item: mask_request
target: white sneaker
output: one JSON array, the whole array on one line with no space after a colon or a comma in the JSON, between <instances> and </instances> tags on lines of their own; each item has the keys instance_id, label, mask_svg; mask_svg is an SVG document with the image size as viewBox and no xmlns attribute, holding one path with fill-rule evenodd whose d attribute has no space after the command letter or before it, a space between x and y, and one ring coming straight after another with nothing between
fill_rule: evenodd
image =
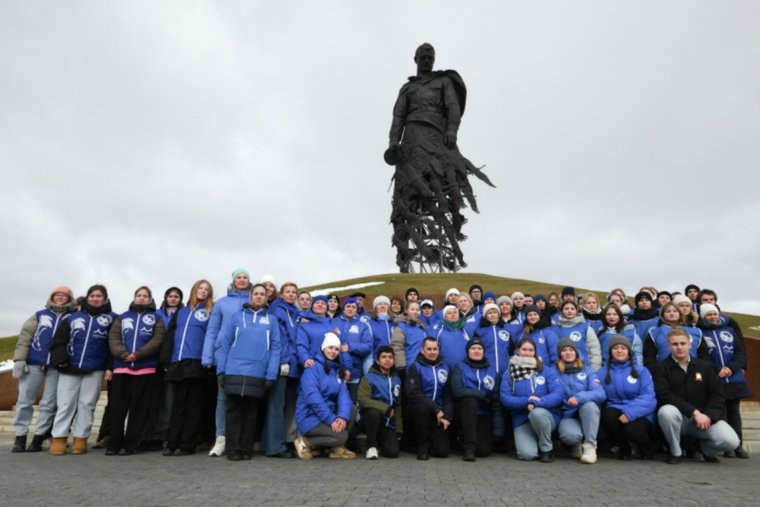
<instances>
[{"instance_id":1,"label":"white sneaker","mask_svg":"<svg viewBox=\"0 0 760 507\"><path fill-rule=\"evenodd\" d=\"M596 446L592 444L588 443L582 443L582 455L580 461L585 464L593 464L597 462Z\"/></svg>"},{"instance_id":2,"label":"white sneaker","mask_svg":"<svg viewBox=\"0 0 760 507\"><path fill-rule=\"evenodd\" d=\"M371 447L367 449L365 456L368 460L378 459L379 455L376 447Z\"/></svg>"},{"instance_id":3,"label":"white sneaker","mask_svg":"<svg viewBox=\"0 0 760 507\"><path fill-rule=\"evenodd\" d=\"M213 447L209 452L209 456L214 456L219 457L225 454L225 450L226 440L225 436L218 436Z\"/></svg>"},{"instance_id":4,"label":"white sneaker","mask_svg":"<svg viewBox=\"0 0 760 507\"><path fill-rule=\"evenodd\" d=\"M297 455L299 459L305 460L309 460L313 458L310 445L305 437L299 435L294 441L294 447Z\"/></svg>"},{"instance_id":5,"label":"white sneaker","mask_svg":"<svg viewBox=\"0 0 760 507\"><path fill-rule=\"evenodd\" d=\"M583 452L581 443L577 443L571 447L571 457L578 459L582 457Z\"/></svg>"}]
</instances>

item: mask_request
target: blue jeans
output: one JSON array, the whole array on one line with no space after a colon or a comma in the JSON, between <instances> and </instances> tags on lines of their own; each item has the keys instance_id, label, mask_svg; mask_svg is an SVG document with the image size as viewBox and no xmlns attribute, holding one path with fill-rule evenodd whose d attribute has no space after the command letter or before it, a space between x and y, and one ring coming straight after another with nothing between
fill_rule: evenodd
<instances>
[{"instance_id":1,"label":"blue jeans","mask_svg":"<svg viewBox=\"0 0 760 507\"><path fill-rule=\"evenodd\" d=\"M593 445L597 445L597 435L600 422L600 408L595 402L588 402L580 407L578 414L579 418L573 417L563 418L560 422L558 430L560 439L565 445L572 446L585 442Z\"/></svg>"},{"instance_id":2,"label":"blue jeans","mask_svg":"<svg viewBox=\"0 0 760 507\"><path fill-rule=\"evenodd\" d=\"M19 392L13 424L14 431L17 436L26 436L32 420L35 399L40 386L44 383L44 389L40 404L35 430L35 435L44 435L52 426L56 411L56 395L59 372L53 368L44 369L39 365L28 365L29 372L23 375L18 382Z\"/></svg>"},{"instance_id":3,"label":"blue jeans","mask_svg":"<svg viewBox=\"0 0 760 507\"><path fill-rule=\"evenodd\" d=\"M527 422L514 429L514 435L517 457L522 460L532 460L538 458L538 452L551 452L553 448L551 437L552 432L555 426L554 417L549 411L543 408L537 407L529 413Z\"/></svg>"},{"instance_id":4,"label":"blue jeans","mask_svg":"<svg viewBox=\"0 0 760 507\"><path fill-rule=\"evenodd\" d=\"M718 421L705 430L699 430L694 424L691 417L685 417L674 405L664 405L657 412L658 423L669 446L672 455L679 456L683 455L680 443L680 435L688 435L696 438L700 441L702 453L706 456L712 456L736 449L740 444L740 439L734 430L724 421Z\"/></svg>"},{"instance_id":5,"label":"blue jeans","mask_svg":"<svg viewBox=\"0 0 760 507\"><path fill-rule=\"evenodd\" d=\"M215 414L215 419L216 435L217 437L226 435L226 406L227 396L223 387L218 385L217 388L217 400Z\"/></svg>"}]
</instances>

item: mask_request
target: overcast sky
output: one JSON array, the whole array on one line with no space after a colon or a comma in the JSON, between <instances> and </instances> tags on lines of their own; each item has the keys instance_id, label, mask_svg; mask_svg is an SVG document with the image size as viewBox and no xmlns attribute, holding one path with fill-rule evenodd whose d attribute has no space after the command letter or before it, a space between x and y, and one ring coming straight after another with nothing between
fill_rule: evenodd
<instances>
[{"instance_id":1,"label":"overcast sky","mask_svg":"<svg viewBox=\"0 0 760 507\"><path fill-rule=\"evenodd\" d=\"M51 288L67 283L80 295L94 282L107 284L116 312L125 310L136 287L147 282L160 300L164 290L175 283L187 291L195 279L207 277L222 294L234 267L248 267L255 281L266 273L306 285L396 270L389 220L391 168L382 161L397 90L414 71L413 53L420 42L431 42L437 49L436 69L458 69L469 89L459 140L461 152L486 171L498 189L473 180L482 215L468 211L463 248L469 271L603 289L621 286L632 292L644 284L675 291L692 282L717 290L724 309L760 314L760 198L760 3L755 1L521 2L355 2L346 0L257 2L3 2L0 12L0 278L3 288L0 336L15 334L26 317L43 305Z\"/></svg>"}]
</instances>

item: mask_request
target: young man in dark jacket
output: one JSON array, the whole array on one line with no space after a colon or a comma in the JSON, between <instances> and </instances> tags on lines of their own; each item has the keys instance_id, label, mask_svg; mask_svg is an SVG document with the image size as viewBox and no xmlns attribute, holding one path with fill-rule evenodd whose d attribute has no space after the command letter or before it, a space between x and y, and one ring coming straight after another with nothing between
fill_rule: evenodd
<instances>
[{"instance_id":1,"label":"young man in dark jacket","mask_svg":"<svg viewBox=\"0 0 760 507\"><path fill-rule=\"evenodd\" d=\"M658 422L671 451L667 461L670 465L679 463L683 454L680 444L681 435L691 436L699 440L703 456L707 462L718 462L717 454L736 449L739 444L739 438L733 429L723 420L724 400L722 388L711 363L690 356L691 336L681 328L676 328L667 335L671 355L657 364L653 372L656 394L660 407L658 411Z\"/></svg>"}]
</instances>

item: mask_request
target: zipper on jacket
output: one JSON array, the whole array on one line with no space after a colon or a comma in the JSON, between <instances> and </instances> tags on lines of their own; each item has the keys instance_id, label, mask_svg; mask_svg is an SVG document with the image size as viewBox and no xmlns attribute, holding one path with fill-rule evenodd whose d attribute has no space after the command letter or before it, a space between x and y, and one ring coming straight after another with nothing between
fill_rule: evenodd
<instances>
[{"instance_id":1,"label":"zipper on jacket","mask_svg":"<svg viewBox=\"0 0 760 507\"><path fill-rule=\"evenodd\" d=\"M500 371L499 366L498 339L497 333L496 329L496 326L492 325L493 331L494 344L495 360L495 366L497 374Z\"/></svg>"},{"instance_id":2,"label":"zipper on jacket","mask_svg":"<svg viewBox=\"0 0 760 507\"><path fill-rule=\"evenodd\" d=\"M432 366L433 374L434 386L433 397L433 401L435 401L437 393L437 384L438 378L436 368L435 366Z\"/></svg>"},{"instance_id":3,"label":"zipper on jacket","mask_svg":"<svg viewBox=\"0 0 760 507\"><path fill-rule=\"evenodd\" d=\"M189 323L194 314L195 309L189 309L189 314L186 320L184 328L182 335L180 347L178 355L178 361L181 361L185 342L186 335L189 327Z\"/></svg>"},{"instance_id":4,"label":"zipper on jacket","mask_svg":"<svg viewBox=\"0 0 760 507\"><path fill-rule=\"evenodd\" d=\"M133 331L133 335L132 354L135 354L137 341L137 338L139 334L139 327L141 319L141 313L137 313L137 317L135 322L135 326ZM135 364L135 361L132 361L130 364L133 368Z\"/></svg>"},{"instance_id":5,"label":"zipper on jacket","mask_svg":"<svg viewBox=\"0 0 760 507\"><path fill-rule=\"evenodd\" d=\"M89 339L93 316L88 315L89 321L87 330L84 343L82 349L80 360L78 367L82 368L84 357L86 352Z\"/></svg>"},{"instance_id":6,"label":"zipper on jacket","mask_svg":"<svg viewBox=\"0 0 760 507\"><path fill-rule=\"evenodd\" d=\"M61 319L64 315L63 313L59 315L57 313L53 312L56 316L56 319L54 324L52 333L53 335L54 336ZM46 364L47 363L48 365L50 362L51 356L49 351L48 351Z\"/></svg>"}]
</instances>

